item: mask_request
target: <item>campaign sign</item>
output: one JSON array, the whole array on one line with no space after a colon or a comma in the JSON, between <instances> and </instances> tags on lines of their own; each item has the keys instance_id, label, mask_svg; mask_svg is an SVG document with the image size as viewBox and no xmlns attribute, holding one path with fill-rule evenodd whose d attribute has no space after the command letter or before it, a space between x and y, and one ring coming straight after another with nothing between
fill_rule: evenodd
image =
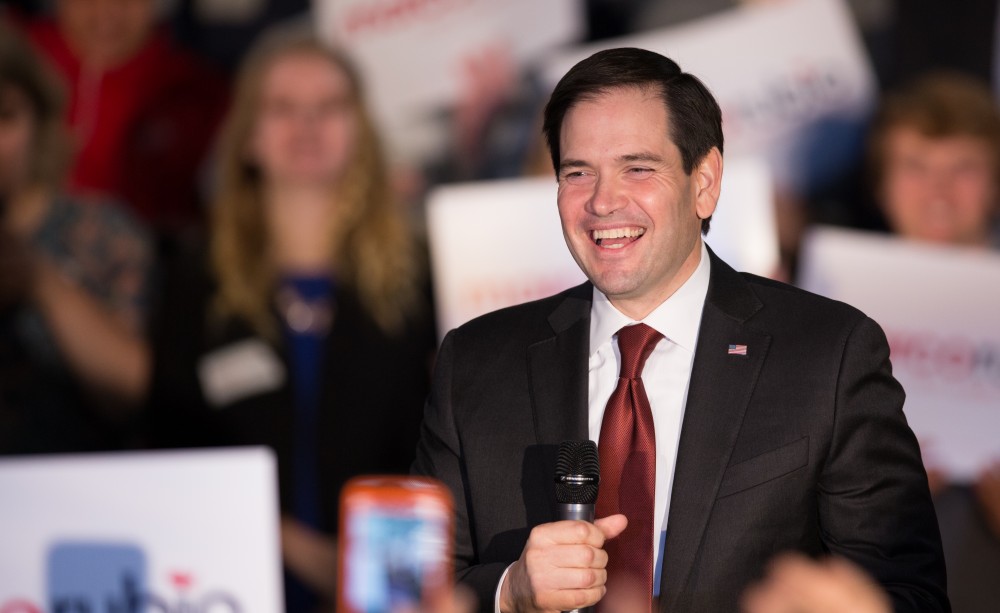
<instances>
[{"instance_id":1,"label":"campaign sign","mask_svg":"<svg viewBox=\"0 0 1000 613\"><path fill-rule=\"evenodd\" d=\"M438 325L441 334L483 313L557 293L586 280L564 243L556 203L557 184L554 177L506 180L448 185L437 188L428 196L427 218Z\"/></svg>"},{"instance_id":2,"label":"campaign sign","mask_svg":"<svg viewBox=\"0 0 1000 613\"><path fill-rule=\"evenodd\" d=\"M926 463L944 469L954 481L971 481L987 463L1000 459L1000 269L1000 255L989 251L922 244L882 235L822 227L809 233L804 241L799 284L806 289L852 304L883 326L890 344L893 373L906 390L905 416L921 443Z\"/></svg>"},{"instance_id":3,"label":"campaign sign","mask_svg":"<svg viewBox=\"0 0 1000 613\"><path fill-rule=\"evenodd\" d=\"M465 86L467 59L488 54L499 54L516 69L528 65L543 52L559 45L579 40L584 30L583 8L580 0L418 0L337 0L314 3L317 27L321 36L349 52L364 78L369 104L373 107L384 136L396 151L431 146L419 141L429 138L419 130L427 127L428 119L453 103Z\"/></svg>"},{"instance_id":4,"label":"campaign sign","mask_svg":"<svg viewBox=\"0 0 1000 613\"><path fill-rule=\"evenodd\" d=\"M816 162L818 157L831 164L840 144L850 147L846 126L855 126L871 111L877 91L873 70L851 15L841 0L798 0L741 7L668 28L603 41L553 54L544 69L547 81L553 85L577 62L602 49L621 47L638 47L661 53L675 60L683 70L700 78L712 92L722 108L726 155L765 155L772 163L777 180L784 185L796 178L789 175L804 173L803 164ZM817 155L801 155L809 140L822 130L823 144Z\"/></svg>"},{"instance_id":5,"label":"campaign sign","mask_svg":"<svg viewBox=\"0 0 1000 613\"><path fill-rule=\"evenodd\" d=\"M6 493L0 511L0 611L4 613L82 612L161 613L269 613L282 610L282 596L275 466L272 454L262 448L220 450L72 455L0 460L0 490Z\"/></svg>"},{"instance_id":6,"label":"campaign sign","mask_svg":"<svg viewBox=\"0 0 1000 613\"><path fill-rule=\"evenodd\" d=\"M432 268L435 284L438 325L442 334L474 317L499 308L548 296L583 282L585 277L571 256L563 237L556 203L557 183L554 177L544 177L448 185L437 188L429 195L427 211ZM720 200L706 240L719 256L736 268L764 275L774 274L778 266L778 253L771 181L766 164L756 158L726 160Z\"/></svg>"}]
</instances>

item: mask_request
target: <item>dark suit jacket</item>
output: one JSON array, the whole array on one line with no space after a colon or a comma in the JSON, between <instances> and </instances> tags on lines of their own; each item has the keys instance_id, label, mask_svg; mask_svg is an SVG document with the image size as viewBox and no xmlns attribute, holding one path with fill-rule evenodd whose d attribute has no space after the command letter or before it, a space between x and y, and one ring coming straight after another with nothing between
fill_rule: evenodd
<instances>
[{"instance_id":1,"label":"dark suit jacket","mask_svg":"<svg viewBox=\"0 0 1000 613\"><path fill-rule=\"evenodd\" d=\"M903 391L891 375L887 344L880 327L854 308L785 285L735 271L711 254L711 274L683 422L669 512L660 597L661 611L723 612L737 610L739 594L777 551L797 550L814 555L834 552L861 565L888 589L899 611L948 611L940 537L917 444L902 415ZM531 527L556 519L553 477L557 446L563 440L587 438L589 325L592 287L586 283L554 297L488 314L449 333L441 347L413 470L447 482L457 500L456 566L461 580L476 589L483 611L490 611L500 573L520 555ZM747 356L728 355L729 344L747 345Z\"/></svg>"}]
</instances>

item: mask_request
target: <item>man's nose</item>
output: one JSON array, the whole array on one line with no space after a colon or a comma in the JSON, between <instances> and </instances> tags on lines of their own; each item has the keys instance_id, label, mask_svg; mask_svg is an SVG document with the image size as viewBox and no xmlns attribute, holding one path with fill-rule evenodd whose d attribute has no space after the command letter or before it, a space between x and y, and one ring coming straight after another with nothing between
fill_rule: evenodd
<instances>
[{"instance_id":1,"label":"man's nose","mask_svg":"<svg viewBox=\"0 0 1000 613\"><path fill-rule=\"evenodd\" d=\"M303 107L298 110L297 117L299 123L308 126L313 126L318 122L321 117L321 112L317 109L313 108Z\"/></svg>"},{"instance_id":2,"label":"man's nose","mask_svg":"<svg viewBox=\"0 0 1000 613\"><path fill-rule=\"evenodd\" d=\"M598 177L594 185L594 190L589 202L589 208L592 213L598 216L605 216L610 215L625 205L626 201L623 191L619 183L613 177Z\"/></svg>"},{"instance_id":3,"label":"man's nose","mask_svg":"<svg viewBox=\"0 0 1000 613\"><path fill-rule=\"evenodd\" d=\"M955 188L956 178L955 173L947 169L936 168L928 171L927 182L927 186L928 195L938 199L946 199L950 198Z\"/></svg>"}]
</instances>

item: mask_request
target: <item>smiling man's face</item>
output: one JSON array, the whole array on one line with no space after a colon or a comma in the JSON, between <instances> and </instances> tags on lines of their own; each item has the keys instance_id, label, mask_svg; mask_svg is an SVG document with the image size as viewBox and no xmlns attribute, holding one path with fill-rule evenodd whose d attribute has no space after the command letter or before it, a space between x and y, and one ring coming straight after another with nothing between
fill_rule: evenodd
<instances>
[{"instance_id":1,"label":"smiling man's face","mask_svg":"<svg viewBox=\"0 0 1000 613\"><path fill-rule=\"evenodd\" d=\"M613 89L593 99L577 102L565 115L560 136L560 150L558 204L563 231L572 256L594 285L624 314L639 320L670 296L693 272L700 261L701 221L714 211L722 169L720 156L715 149L698 162L690 175L685 173L679 148L670 140L667 111L661 98L653 91L634 88Z\"/></svg>"}]
</instances>

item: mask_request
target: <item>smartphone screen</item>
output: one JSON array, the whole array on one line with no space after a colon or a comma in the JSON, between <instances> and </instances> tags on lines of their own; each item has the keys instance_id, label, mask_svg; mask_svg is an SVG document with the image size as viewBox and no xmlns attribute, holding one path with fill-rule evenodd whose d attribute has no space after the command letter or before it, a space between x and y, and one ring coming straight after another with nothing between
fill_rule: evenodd
<instances>
[{"instance_id":1,"label":"smartphone screen","mask_svg":"<svg viewBox=\"0 0 1000 613\"><path fill-rule=\"evenodd\" d=\"M341 610L354 613L393 613L433 611L451 594L452 574L452 506L450 496L442 484L428 479L403 477L365 477L349 482L342 493L340 569Z\"/></svg>"}]
</instances>

